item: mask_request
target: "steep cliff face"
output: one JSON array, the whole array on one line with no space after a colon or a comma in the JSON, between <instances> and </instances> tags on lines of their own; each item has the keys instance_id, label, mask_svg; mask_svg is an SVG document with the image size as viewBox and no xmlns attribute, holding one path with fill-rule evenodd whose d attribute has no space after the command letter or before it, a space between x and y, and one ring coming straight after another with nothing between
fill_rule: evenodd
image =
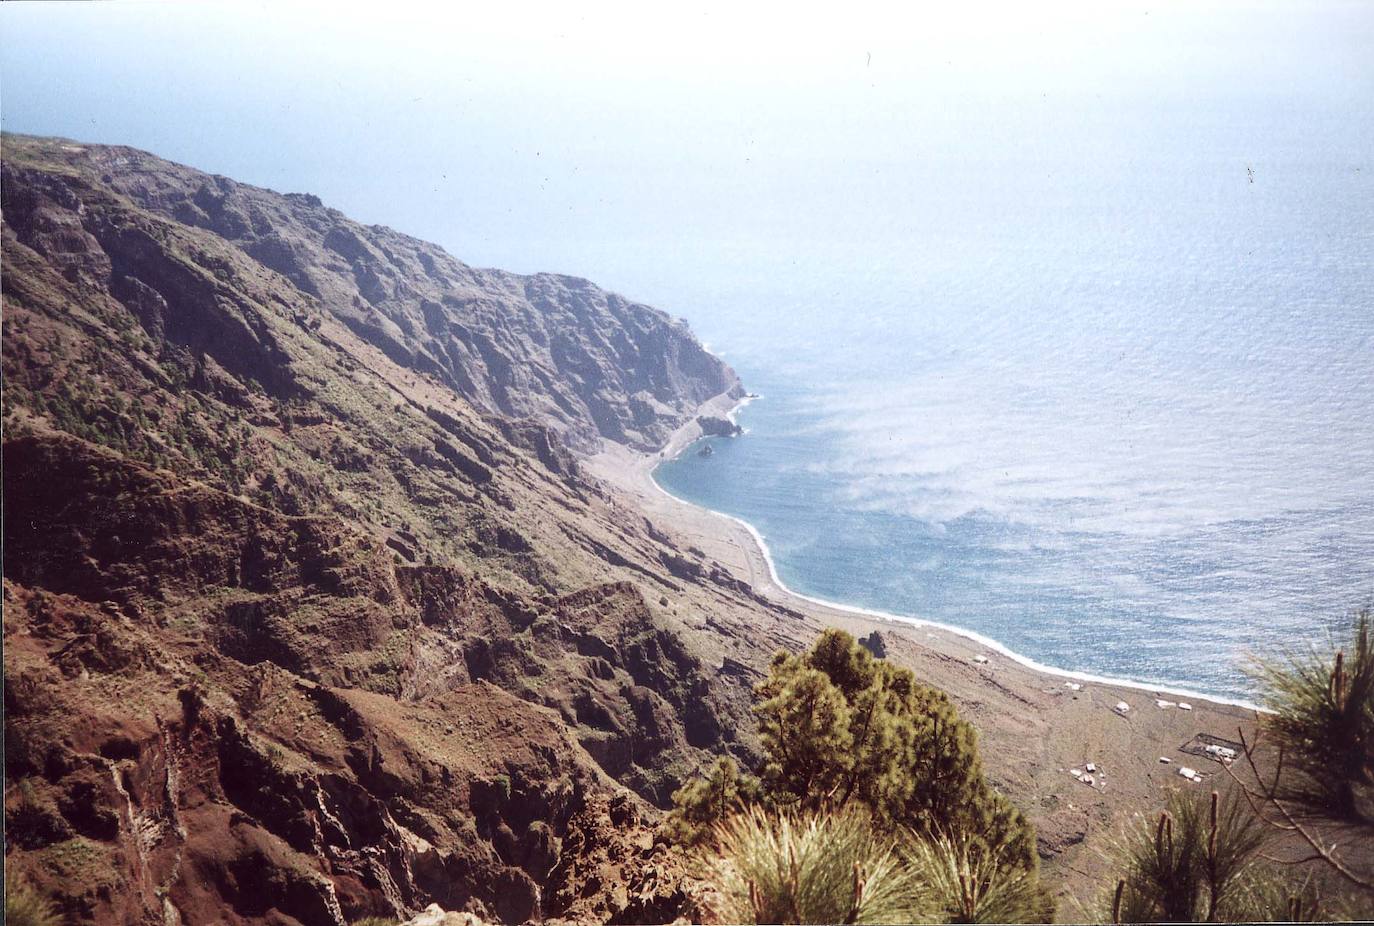
<instances>
[{"instance_id":1,"label":"steep cliff face","mask_svg":"<svg viewBox=\"0 0 1374 926\"><path fill-rule=\"evenodd\" d=\"M362 226L307 195L285 195L212 176L127 148L71 146L59 153L66 166L94 177L141 208L185 225L208 230L283 277L399 365L437 379L480 408L514 418L533 418L554 427L571 446L593 450L599 438L653 450L706 399L739 386L732 370L702 348L682 322L573 277L544 274L524 276L466 266L438 247L380 226Z\"/></svg>"},{"instance_id":2,"label":"steep cliff face","mask_svg":"<svg viewBox=\"0 0 1374 926\"><path fill-rule=\"evenodd\" d=\"M717 753L751 757L748 679L728 667L760 663L785 640L776 629L749 630L761 610L746 588L645 521L581 472L559 435L646 441L734 378L665 317L579 283L468 270L425 244L353 224L303 197L282 197L208 178L138 153L5 137L3 182L5 677L7 861L58 898L75 922L343 923L369 914L396 915L435 903L507 922L624 908L626 893L577 856L608 801L636 820L651 820L681 781ZM299 269L262 256L268 240L299 249ZM636 420L631 397L645 391L663 412ZM463 284L489 302L445 304ZM489 343L480 361L456 355L459 344ZM665 911L685 897L678 884L666 889ZM378 298L339 299L349 285Z\"/></svg>"}]
</instances>

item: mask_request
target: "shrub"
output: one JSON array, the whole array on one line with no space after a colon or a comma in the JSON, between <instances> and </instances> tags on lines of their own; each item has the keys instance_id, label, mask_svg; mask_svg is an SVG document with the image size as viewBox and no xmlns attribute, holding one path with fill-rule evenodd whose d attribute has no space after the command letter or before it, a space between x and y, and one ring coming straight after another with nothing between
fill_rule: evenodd
<instances>
[{"instance_id":1,"label":"shrub","mask_svg":"<svg viewBox=\"0 0 1374 926\"><path fill-rule=\"evenodd\" d=\"M929 920L922 889L897 854L893 841L876 835L866 814L854 808L843 812L794 815L753 807L714 827L711 849L700 849L697 857L705 878L719 888L724 901L724 922L749 923L903 923Z\"/></svg>"},{"instance_id":2,"label":"shrub","mask_svg":"<svg viewBox=\"0 0 1374 926\"><path fill-rule=\"evenodd\" d=\"M4 881L5 897L3 922L9 926L61 926L64 920L54 903L17 874L9 870L7 865Z\"/></svg>"},{"instance_id":3,"label":"shrub","mask_svg":"<svg viewBox=\"0 0 1374 926\"><path fill-rule=\"evenodd\" d=\"M740 774L734 761L727 757L718 760L706 777L689 782L673 793L674 808L665 820L665 831L669 839L680 844L690 846L699 844L710 834L715 825L724 821L747 805L761 801L762 797L758 781L751 776Z\"/></svg>"},{"instance_id":4,"label":"shrub","mask_svg":"<svg viewBox=\"0 0 1374 926\"><path fill-rule=\"evenodd\" d=\"M1053 901L1040 886L1034 872L1007 862L1004 853L987 850L978 842L957 834L933 837L914 834L905 852L911 876L921 884L926 906L938 923L1047 923L1053 921L1055 909Z\"/></svg>"},{"instance_id":5,"label":"shrub","mask_svg":"<svg viewBox=\"0 0 1374 926\"><path fill-rule=\"evenodd\" d=\"M1355 823L1374 824L1374 647L1371 640L1370 612L1366 608L1357 615L1349 648L1329 654L1314 653L1281 661L1260 662L1255 673L1264 686L1264 702L1274 713L1263 720L1263 731L1283 752L1287 776L1280 782L1275 797L1310 811Z\"/></svg>"},{"instance_id":6,"label":"shrub","mask_svg":"<svg viewBox=\"0 0 1374 926\"><path fill-rule=\"evenodd\" d=\"M1282 879L1261 864L1260 852L1270 834L1233 791L1224 800L1216 791L1207 796L1173 791L1165 809L1156 819L1142 818L1126 832L1117 847L1118 861L1124 871L1104 911L1109 922L1225 922L1257 919L1282 891Z\"/></svg>"}]
</instances>

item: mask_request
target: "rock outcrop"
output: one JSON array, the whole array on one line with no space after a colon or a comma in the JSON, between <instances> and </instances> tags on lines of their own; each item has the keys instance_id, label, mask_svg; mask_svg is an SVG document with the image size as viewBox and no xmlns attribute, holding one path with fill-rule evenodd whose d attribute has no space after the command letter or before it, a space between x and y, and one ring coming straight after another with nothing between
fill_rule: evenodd
<instances>
[{"instance_id":1,"label":"rock outcrop","mask_svg":"<svg viewBox=\"0 0 1374 926\"><path fill-rule=\"evenodd\" d=\"M422 912L397 926L487 926L480 918L471 913L465 911L459 912L443 910L438 904L431 904Z\"/></svg>"},{"instance_id":2,"label":"rock outcrop","mask_svg":"<svg viewBox=\"0 0 1374 926\"><path fill-rule=\"evenodd\" d=\"M743 433L742 428L730 419L713 416L697 416L696 421L703 435L711 436L735 437Z\"/></svg>"},{"instance_id":3,"label":"rock outcrop","mask_svg":"<svg viewBox=\"0 0 1374 926\"><path fill-rule=\"evenodd\" d=\"M28 436L5 442L5 505L8 516L6 597L6 772L21 783L11 807L11 837L40 872L66 873L73 853L89 877L64 899L71 914L97 920L149 913L167 902L192 922L218 917L221 904L248 920L272 910L303 922L334 923L368 913L398 914L429 901L460 905L486 918L518 922L537 915L569 821L594 793L620 793L612 775L661 806L702 750L725 748L732 724L713 677L674 633L656 623L635 586L616 582L548 601L491 586L458 567L400 565L390 550L341 521L280 515L212 489L190 486L73 438Z\"/></svg>"}]
</instances>

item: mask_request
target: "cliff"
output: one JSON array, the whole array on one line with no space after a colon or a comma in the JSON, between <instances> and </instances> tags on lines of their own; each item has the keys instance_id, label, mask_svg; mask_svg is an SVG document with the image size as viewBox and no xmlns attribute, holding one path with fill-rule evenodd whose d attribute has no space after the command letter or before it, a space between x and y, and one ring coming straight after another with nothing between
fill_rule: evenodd
<instances>
[{"instance_id":1,"label":"cliff","mask_svg":"<svg viewBox=\"0 0 1374 926\"><path fill-rule=\"evenodd\" d=\"M761 606L737 582L657 529L584 474L563 443L649 445L736 379L675 321L574 279L471 270L426 243L353 223L309 197L279 196L126 150L5 136L3 173L5 679L7 860L83 922L343 923L368 915L402 916L434 903L503 921L624 912L636 864L661 872L661 846L621 844L615 881L583 855L608 805L626 820L651 821L685 777L718 753L751 757L747 664L760 664L785 637L743 629ZM665 884L636 903L681 903L679 887Z\"/></svg>"},{"instance_id":2,"label":"cliff","mask_svg":"<svg viewBox=\"0 0 1374 926\"><path fill-rule=\"evenodd\" d=\"M707 398L740 387L734 372L700 345L682 321L573 277L548 274L528 276L468 267L437 246L380 226L362 226L309 195L281 194L203 173L130 148L46 143L42 155L53 166L87 178L152 215L207 231L286 279L297 290L402 367L442 383L479 408L514 418L532 418L554 427L570 445L591 450L601 438L652 451ZM21 161L34 142L13 136L6 141L11 157Z\"/></svg>"}]
</instances>

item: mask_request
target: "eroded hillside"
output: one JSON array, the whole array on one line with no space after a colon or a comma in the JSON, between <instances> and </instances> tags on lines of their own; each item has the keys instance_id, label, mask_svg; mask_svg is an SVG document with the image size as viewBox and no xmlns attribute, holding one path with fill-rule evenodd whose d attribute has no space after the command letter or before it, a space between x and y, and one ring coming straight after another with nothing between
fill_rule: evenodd
<instances>
[{"instance_id":1,"label":"eroded hillside","mask_svg":"<svg viewBox=\"0 0 1374 926\"><path fill-rule=\"evenodd\" d=\"M480 408L516 418L534 418L550 424L570 444L588 450L602 437L643 450L654 449L706 399L740 386L732 370L702 348L682 322L573 277L544 274L526 276L466 266L435 245L377 226L362 226L309 195L282 195L171 163L131 148L69 146L47 153L100 180L140 208L190 227L208 230L275 271L399 365L434 378Z\"/></svg>"},{"instance_id":2,"label":"eroded hillside","mask_svg":"<svg viewBox=\"0 0 1374 926\"><path fill-rule=\"evenodd\" d=\"M82 921L339 923L439 904L506 921L625 909L634 863L662 851L636 842L611 885L562 850L595 838L577 827L608 812L638 821L712 754L753 755L748 708L752 669L788 638L776 630L743 630L763 607L741 583L658 530L582 473L563 441L651 446L710 396L737 387L736 378L668 317L574 280L471 270L434 248L384 229L359 227L312 199L244 187L132 151L5 136L3 190L6 805L10 859Z\"/></svg>"}]
</instances>

